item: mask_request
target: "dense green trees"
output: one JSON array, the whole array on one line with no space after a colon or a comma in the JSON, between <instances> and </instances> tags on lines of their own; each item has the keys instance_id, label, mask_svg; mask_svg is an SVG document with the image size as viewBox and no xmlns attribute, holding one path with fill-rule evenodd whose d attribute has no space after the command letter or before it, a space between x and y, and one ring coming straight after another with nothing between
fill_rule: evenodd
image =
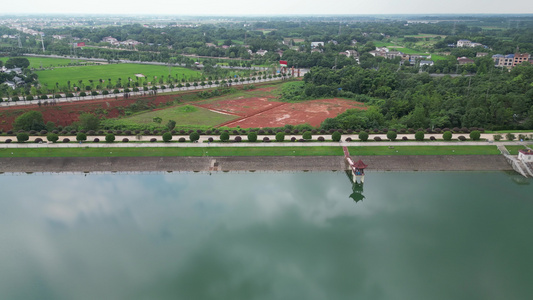
<instances>
[{"instance_id":1,"label":"dense green trees","mask_svg":"<svg viewBox=\"0 0 533 300\"><path fill-rule=\"evenodd\" d=\"M16 130L21 130L28 131L32 130L39 131L45 129L45 126L42 113L37 111L29 111L16 118L13 124L13 128Z\"/></svg>"},{"instance_id":2,"label":"dense green trees","mask_svg":"<svg viewBox=\"0 0 533 300\"><path fill-rule=\"evenodd\" d=\"M92 114L86 113L84 113L79 116L79 126L81 130L97 130L99 126L100 120L98 117Z\"/></svg>"},{"instance_id":3,"label":"dense green trees","mask_svg":"<svg viewBox=\"0 0 533 300\"><path fill-rule=\"evenodd\" d=\"M367 111L352 109L334 118L325 120L321 125L321 129L355 129L391 128L400 129L471 127L494 129L530 129L533 123L533 66L526 64L515 67L510 73L492 68L486 73L470 76L448 77L431 77L427 74L413 74L398 72L392 69L366 70L357 66L336 70L314 68L305 75L305 93L313 97L334 97L343 96L371 105Z\"/></svg>"},{"instance_id":4,"label":"dense green trees","mask_svg":"<svg viewBox=\"0 0 533 300\"><path fill-rule=\"evenodd\" d=\"M18 68L28 68L30 64L29 60L27 58L19 57L12 57L7 60L5 64L5 67L9 69Z\"/></svg>"}]
</instances>

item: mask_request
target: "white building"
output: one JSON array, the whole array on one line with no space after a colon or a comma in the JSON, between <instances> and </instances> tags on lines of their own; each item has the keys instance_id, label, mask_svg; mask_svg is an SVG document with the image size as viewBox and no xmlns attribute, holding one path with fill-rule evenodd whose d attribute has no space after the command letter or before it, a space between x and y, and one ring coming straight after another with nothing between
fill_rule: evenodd
<instances>
[{"instance_id":1,"label":"white building","mask_svg":"<svg viewBox=\"0 0 533 300\"><path fill-rule=\"evenodd\" d=\"M457 47L471 47L472 42L469 40L458 40L457 43Z\"/></svg>"},{"instance_id":2,"label":"white building","mask_svg":"<svg viewBox=\"0 0 533 300\"><path fill-rule=\"evenodd\" d=\"M530 149L520 149L518 155L518 159L525 163L533 163L533 151Z\"/></svg>"}]
</instances>

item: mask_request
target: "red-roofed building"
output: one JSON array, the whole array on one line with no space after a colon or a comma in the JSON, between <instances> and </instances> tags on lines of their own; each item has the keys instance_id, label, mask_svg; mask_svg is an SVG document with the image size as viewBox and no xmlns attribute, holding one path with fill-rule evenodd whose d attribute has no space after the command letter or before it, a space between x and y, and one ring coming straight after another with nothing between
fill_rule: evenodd
<instances>
[{"instance_id":1,"label":"red-roofed building","mask_svg":"<svg viewBox=\"0 0 533 300\"><path fill-rule=\"evenodd\" d=\"M533 163L533 151L530 149L520 149L518 155L518 159L524 162L525 163Z\"/></svg>"}]
</instances>

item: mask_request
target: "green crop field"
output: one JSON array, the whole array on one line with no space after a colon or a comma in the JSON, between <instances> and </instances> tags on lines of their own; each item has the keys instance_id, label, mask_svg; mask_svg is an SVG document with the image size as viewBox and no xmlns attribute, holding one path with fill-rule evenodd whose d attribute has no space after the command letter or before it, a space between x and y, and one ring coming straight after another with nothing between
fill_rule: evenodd
<instances>
[{"instance_id":1,"label":"green crop field","mask_svg":"<svg viewBox=\"0 0 533 300\"><path fill-rule=\"evenodd\" d=\"M447 37L446 36L446 35L429 34L428 34L420 33L416 35L407 35L403 36L406 37L423 38L434 38L439 36L443 38Z\"/></svg>"},{"instance_id":2,"label":"green crop field","mask_svg":"<svg viewBox=\"0 0 533 300\"><path fill-rule=\"evenodd\" d=\"M33 68L37 69L43 67L43 68L54 67L60 67L67 66L70 64L74 64L82 62L86 62L83 60L75 60L59 58L48 58L32 57L24 56L24 58L27 58L30 63L30 67ZM8 57L4 57L0 58L1 61L5 62L10 58Z\"/></svg>"},{"instance_id":3,"label":"green crop field","mask_svg":"<svg viewBox=\"0 0 533 300\"><path fill-rule=\"evenodd\" d=\"M444 56L433 54L431 54L431 60L436 61L440 60L444 60L447 58Z\"/></svg>"},{"instance_id":4,"label":"green crop field","mask_svg":"<svg viewBox=\"0 0 533 300\"><path fill-rule=\"evenodd\" d=\"M72 84L77 84L79 80L83 80L84 84L88 85L90 79L97 83L99 79L107 80L110 79L114 84L120 77L124 83L130 78L137 80L135 74L142 74L147 77L149 81L153 81L154 76L169 76L169 67L165 66L134 64L128 64L123 64L95 65L63 68L58 68L50 70L35 71L39 78L40 83L49 87L55 86L55 83L58 82L60 87L67 86L67 81L71 81ZM170 74L174 77L178 76L180 79L184 77L188 78L200 76L201 72L179 67L170 67Z\"/></svg>"},{"instance_id":5,"label":"green crop field","mask_svg":"<svg viewBox=\"0 0 533 300\"><path fill-rule=\"evenodd\" d=\"M420 51L408 48L396 48L395 50L399 51L406 54L415 54L424 55L428 55L428 54L422 51Z\"/></svg>"},{"instance_id":6,"label":"green crop field","mask_svg":"<svg viewBox=\"0 0 533 300\"><path fill-rule=\"evenodd\" d=\"M151 125L159 125L152 120L157 117L162 119L161 125L165 125L170 120L176 121L176 127L185 126L188 128L196 128L211 127L236 118L235 116L222 114L210 111L204 108L188 105L182 105L143 113L142 113L119 119L108 120L104 121L106 125L122 126Z\"/></svg>"},{"instance_id":7,"label":"green crop field","mask_svg":"<svg viewBox=\"0 0 533 300\"><path fill-rule=\"evenodd\" d=\"M396 46L396 44L388 42L374 41L373 42L376 47L381 47Z\"/></svg>"}]
</instances>

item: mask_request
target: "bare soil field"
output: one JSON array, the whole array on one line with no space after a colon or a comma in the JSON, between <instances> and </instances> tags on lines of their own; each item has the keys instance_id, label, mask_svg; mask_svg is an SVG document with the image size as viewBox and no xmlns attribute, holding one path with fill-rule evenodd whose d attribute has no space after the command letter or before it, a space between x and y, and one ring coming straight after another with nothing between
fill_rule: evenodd
<instances>
[{"instance_id":1,"label":"bare soil field","mask_svg":"<svg viewBox=\"0 0 533 300\"><path fill-rule=\"evenodd\" d=\"M335 98L333 99L325 99L313 100L297 103L282 103L278 105L249 116L244 116L241 118L222 125L232 127L240 126L242 128L278 127L281 127L287 124L295 125L308 123L312 126L318 126L327 118L332 118L349 109L359 109L366 110L367 108L363 103L342 99Z\"/></svg>"},{"instance_id":2,"label":"bare soil field","mask_svg":"<svg viewBox=\"0 0 533 300\"><path fill-rule=\"evenodd\" d=\"M45 123L49 121L53 122L57 125L66 126L74 122L78 121L79 116L84 113L90 113L108 118L115 118L119 116L121 109L138 101L141 101L155 108L159 105L173 100L177 95L159 95L155 96L133 97L128 99L111 97L107 99L99 99L84 101L77 101L70 103L59 103L55 105L35 105L20 107L4 107L0 108L0 130L7 131L12 129L12 124L17 117L28 111L40 111L43 115Z\"/></svg>"}]
</instances>

